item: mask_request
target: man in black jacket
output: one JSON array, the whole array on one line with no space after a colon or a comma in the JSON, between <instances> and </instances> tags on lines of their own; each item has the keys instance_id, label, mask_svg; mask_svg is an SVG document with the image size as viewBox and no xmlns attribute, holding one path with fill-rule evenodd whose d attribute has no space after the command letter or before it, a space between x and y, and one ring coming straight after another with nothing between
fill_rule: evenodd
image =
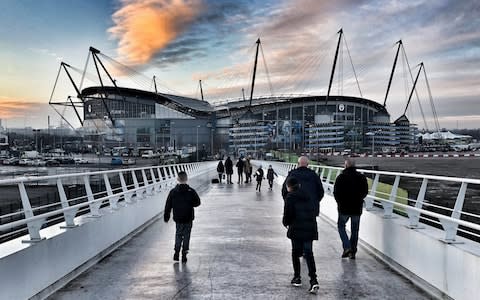
<instances>
[{"instance_id":1,"label":"man in black jacket","mask_svg":"<svg viewBox=\"0 0 480 300\"><path fill-rule=\"evenodd\" d=\"M319 176L312 170L307 167L309 162L307 156L301 156L298 160L298 166L295 170L290 171L283 185L282 190L282 195L284 200L286 199L287 189L286 182L289 177L295 177L300 183L300 187L308 196L311 200L314 205L315 216L319 216L319 204L324 195L323 187Z\"/></svg>"},{"instance_id":2,"label":"man in black jacket","mask_svg":"<svg viewBox=\"0 0 480 300\"><path fill-rule=\"evenodd\" d=\"M295 177L290 177L286 180L287 192L284 208L283 223L288 229L287 236L292 241L292 259L294 274L291 284L295 286L301 286L300 268L300 257L303 254L306 260L310 279L310 287L309 292L314 293L318 291L319 287L317 279L315 262L312 248L313 240L318 240L318 233L314 205L304 191L300 189L299 182Z\"/></svg>"},{"instance_id":3,"label":"man in black jacket","mask_svg":"<svg viewBox=\"0 0 480 300\"><path fill-rule=\"evenodd\" d=\"M338 229L340 237L342 241L343 249L342 258L349 257L350 259L354 259L357 251L358 237L360 218L363 208L363 201L368 192L368 185L366 177L362 174L356 171L354 159L345 159L345 168L341 174L337 177L334 187L334 196L338 206ZM351 237L349 239L345 229L346 224L349 219L351 220Z\"/></svg>"},{"instance_id":4,"label":"man in black jacket","mask_svg":"<svg viewBox=\"0 0 480 300\"><path fill-rule=\"evenodd\" d=\"M226 160L224 165L227 178L227 184L232 184L232 179L231 179L233 172L233 163L229 156L228 156Z\"/></svg>"},{"instance_id":5,"label":"man in black jacket","mask_svg":"<svg viewBox=\"0 0 480 300\"><path fill-rule=\"evenodd\" d=\"M173 260L178 262L180 249L182 247L182 262L187 262L187 254L189 250L190 235L194 218L194 207L198 207L200 204L200 199L196 191L187 184L188 177L184 171L179 172L177 177L178 183L170 192L167 198L164 213L164 221L169 222L171 210L173 209L173 219L176 224L176 228L174 254Z\"/></svg>"}]
</instances>

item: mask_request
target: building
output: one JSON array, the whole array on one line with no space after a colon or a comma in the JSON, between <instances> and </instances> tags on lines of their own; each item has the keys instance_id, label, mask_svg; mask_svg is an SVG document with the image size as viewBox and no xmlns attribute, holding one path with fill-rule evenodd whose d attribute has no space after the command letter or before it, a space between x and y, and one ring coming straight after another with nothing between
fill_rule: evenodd
<instances>
[{"instance_id":1,"label":"building","mask_svg":"<svg viewBox=\"0 0 480 300\"><path fill-rule=\"evenodd\" d=\"M207 153L238 153L239 150L249 152L268 151L274 149L284 149L292 151L328 152L349 149L355 152L374 150L378 151L409 147L415 144L417 131L416 126L403 116L392 122L384 106L369 99L344 96L331 96L327 104L324 96L280 97L257 98L251 101L241 100L213 105L205 101L184 97L126 88L104 87L91 87L83 90L81 95L85 103L83 127L85 142L100 147L119 147L151 149L158 151L182 150L187 148L203 150Z\"/></svg>"}]
</instances>

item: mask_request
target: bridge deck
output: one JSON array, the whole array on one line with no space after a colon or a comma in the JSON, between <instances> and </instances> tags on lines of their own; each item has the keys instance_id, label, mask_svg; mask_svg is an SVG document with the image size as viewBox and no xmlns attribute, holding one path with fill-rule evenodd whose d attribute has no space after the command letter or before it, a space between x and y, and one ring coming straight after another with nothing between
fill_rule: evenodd
<instances>
[{"instance_id":1,"label":"bridge deck","mask_svg":"<svg viewBox=\"0 0 480 300\"><path fill-rule=\"evenodd\" d=\"M290 287L292 272L289 241L286 237L286 231L281 224L283 205L278 185L270 193L264 185L262 193L256 193L254 184L234 185L211 185L209 190L201 194L202 204L197 210L192 233L190 253L186 264L173 263L174 224L159 220L118 249L106 258L53 295L49 299L172 299L177 298L240 299L298 299L312 297L307 293L308 277L305 262L302 262L303 288ZM318 219L320 241L313 242L320 287L319 297L323 299L428 299L427 295L360 248L356 260L340 259L341 245L336 229L323 220Z\"/></svg>"}]
</instances>

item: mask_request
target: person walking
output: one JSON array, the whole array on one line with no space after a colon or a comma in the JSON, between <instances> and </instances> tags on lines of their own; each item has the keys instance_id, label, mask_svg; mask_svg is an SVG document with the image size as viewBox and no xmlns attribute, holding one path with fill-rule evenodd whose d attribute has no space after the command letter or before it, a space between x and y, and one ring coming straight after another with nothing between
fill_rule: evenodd
<instances>
[{"instance_id":1,"label":"person walking","mask_svg":"<svg viewBox=\"0 0 480 300\"><path fill-rule=\"evenodd\" d=\"M274 171L272 165L269 165L269 167L267 171L267 178L269 186L269 189L271 192L273 185L274 176L278 177L277 173Z\"/></svg>"},{"instance_id":2,"label":"person walking","mask_svg":"<svg viewBox=\"0 0 480 300\"><path fill-rule=\"evenodd\" d=\"M283 225L288 228L287 237L291 239L292 247L292 261L294 272L294 276L290 283L294 286L301 286L301 272L300 257L303 255L306 260L308 269L308 274L310 278L310 285L309 292L315 294L317 293L319 286L317 279L315 262L313 254L313 240L318 240L318 233L316 220L316 216L313 203L305 192L300 187L299 181L294 177L290 177L286 180L287 192L284 206Z\"/></svg>"},{"instance_id":3,"label":"person walking","mask_svg":"<svg viewBox=\"0 0 480 300\"><path fill-rule=\"evenodd\" d=\"M295 169L289 172L286 179L283 184L282 189L282 195L284 200L286 199L287 189L286 182L289 177L294 177L298 180L300 184L300 188L306 193L313 203L316 216L320 215L319 214L319 204L322 199L324 195L323 185L322 184L319 176L312 170L308 168L309 159L305 156L301 156L298 160L298 167Z\"/></svg>"},{"instance_id":4,"label":"person walking","mask_svg":"<svg viewBox=\"0 0 480 300\"><path fill-rule=\"evenodd\" d=\"M178 183L169 193L166 202L164 213L164 220L167 224L169 220L171 211L173 210L173 219L176 224L175 243L173 261L179 261L179 257L180 249L182 249L182 262L187 263L187 256L189 249L190 237L194 216L194 207L198 207L200 204L200 199L196 191L187 184L188 178L187 173L183 171L180 171L177 178Z\"/></svg>"},{"instance_id":5,"label":"person walking","mask_svg":"<svg viewBox=\"0 0 480 300\"><path fill-rule=\"evenodd\" d=\"M362 213L364 199L368 193L368 185L366 177L355 169L355 161L352 159L345 159L345 168L337 178L334 185L334 197L338 206L338 220L337 225L343 248L342 258L348 257L351 259L355 259L357 250L359 226L360 224L360 217ZM345 231L346 224L350 218L351 232L350 239Z\"/></svg>"},{"instance_id":6,"label":"person walking","mask_svg":"<svg viewBox=\"0 0 480 300\"><path fill-rule=\"evenodd\" d=\"M249 156L245 160L244 164L245 182L246 183L251 182L252 171L252 167Z\"/></svg>"},{"instance_id":7,"label":"person walking","mask_svg":"<svg viewBox=\"0 0 480 300\"><path fill-rule=\"evenodd\" d=\"M257 183L256 190L260 192L262 181L264 178L264 173L261 164L254 175L256 178Z\"/></svg>"},{"instance_id":8,"label":"person walking","mask_svg":"<svg viewBox=\"0 0 480 300\"><path fill-rule=\"evenodd\" d=\"M233 172L233 163L229 156L228 156L226 160L224 165L225 167L225 171L227 178L227 184L232 184L232 179L231 179Z\"/></svg>"},{"instance_id":9,"label":"person walking","mask_svg":"<svg viewBox=\"0 0 480 300\"><path fill-rule=\"evenodd\" d=\"M217 170L219 179L219 183L222 183L223 173L224 175L225 170L222 160L220 160L217 166Z\"/></svg>"},{"instance_id":10,"label":"person walking","mask_svg":"<svg viewBox=\"0 0 480 300\"><path fill-rule=\"evenodd\" d=\"M243 183L243 173L244 165L243 156L241 156L238 160L236 164L238 176L238 182L236 183L240 184Z\"/></svg>"}]
</instances>

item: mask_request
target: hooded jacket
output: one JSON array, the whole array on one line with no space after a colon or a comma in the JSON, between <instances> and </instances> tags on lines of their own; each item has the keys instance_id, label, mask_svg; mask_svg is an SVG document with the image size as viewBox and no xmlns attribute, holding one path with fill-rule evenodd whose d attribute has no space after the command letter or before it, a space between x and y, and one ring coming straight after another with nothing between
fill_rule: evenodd
<instances>
[{"instance_id":1,"label":"hooded jacket","mask_svg":"<svg viewBox=\"0 0 480 300\"><path fill-rule=\"evenodd\" d=\"M355 167L350 167L343 170L341 174L337 178L334 187L334 196L338 206L338 210L340 214L349 215L361 215L362 212L364 199L368 193L368 185L366 177L362 174L356 171Z\"/></svg>"},{"instance_id":2,"label":"hooded jacket","mask_svg":"<svg viewBox=\"0 0 480 300\"><path fill-rule=\"evenodd\" d=\"M302 190L298 189L288 193L286 197L284 208L283 225L288 227L287 237L291 239L307 241L314 240L318 240L318 233L316 219L316 215L314 209L314 205L307 195Z\"/></svg>"},{"instance_id":3,"label":"hooded jacket","mask_svg":"<svg viewBox=\"0 0 480 300\"><path fill-rule=\"evenodd\" d=\"M170 214L173 208L173 220L178 223L191 223L194 219L194 207L198 207L200 204L200 199L196 191L187 184L177 184L170 192L167 198L164 213L164 219L166 223L170 218Z\"/></svg>"},{"instance_id":4,"label":"hooded jacket","mask_svg":"<svg viewBox=\"0 0 480 300\"><path fill-rule=\"evenodd\" d=\"M306 167L299 167L291 171L290 171L287 177L295 177L299 181L300 185L300 189L304 191L306 195L310 198L313 203L316 215L319 216L319 203L324 195L323 185L322 184L319 176L312 170ZM282 195L285 201L287 195L286 180L285 181L282 188Z\"/></svg>"}]
</instances>

